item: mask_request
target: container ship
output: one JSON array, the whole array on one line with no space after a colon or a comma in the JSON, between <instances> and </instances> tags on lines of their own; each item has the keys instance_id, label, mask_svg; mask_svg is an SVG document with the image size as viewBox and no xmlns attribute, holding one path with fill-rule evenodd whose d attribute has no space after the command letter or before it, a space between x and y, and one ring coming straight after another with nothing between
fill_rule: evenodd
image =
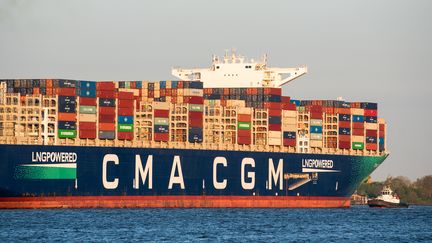
<instances>
[{"instance_id":1,"label":"container ship","mask_svg":"<svg viewBox=\"0 0 432 243\"><path fill-rule=\"evenodd\" d=\"M378 117L377 103L368 102L349 102L342 100L298 100L282 95L282 86L307 73L307 67L287 68L268 67L266 57L259 61L249 60L232 52L220 59L214 55L211 67L191 69L173 68L172 73L179 81L92 81L57 79L17 79L0 81L0 208L75 208L202 207L254 207L258 208L313 207L349 207L351 194L387 157L385 120Z\"/></svg>"}]
</instances>

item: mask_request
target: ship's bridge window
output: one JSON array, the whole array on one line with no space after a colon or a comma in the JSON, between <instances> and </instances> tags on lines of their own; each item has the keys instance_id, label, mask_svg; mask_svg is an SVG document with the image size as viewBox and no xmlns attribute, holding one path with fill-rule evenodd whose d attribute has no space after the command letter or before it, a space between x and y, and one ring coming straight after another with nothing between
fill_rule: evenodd
<instances>
[{"instance_id":1,"label":"ship's bridge window","mask_svg":"<svg viewBox=\"0 0 432 243\"><path fill-rule=\"evenodd\" d=\"M217 66L216 65L216 69L219 69L221 67Z\"/></svg>"}]
</instances>

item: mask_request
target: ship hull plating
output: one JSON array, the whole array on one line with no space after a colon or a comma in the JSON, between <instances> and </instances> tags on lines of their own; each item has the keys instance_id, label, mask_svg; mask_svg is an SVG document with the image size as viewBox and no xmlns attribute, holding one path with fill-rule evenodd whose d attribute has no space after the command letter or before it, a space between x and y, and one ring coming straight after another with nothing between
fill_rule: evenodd
<instances>
[{"instance_id":1,"label":"ship hull plating","mask_svg":"<svg viewBox=\"0 0 432 243\"><path fill-rule=\"evenodd\" d=\"M130 207L348 207L350 196L362 181L380 164L385 160L386 156L358 156L319 154L303 154L291 153L178 149L58 146L14 145L0 145L0 208L87 208L103 207L107 208Z\"/></svg>"}]
</instances>

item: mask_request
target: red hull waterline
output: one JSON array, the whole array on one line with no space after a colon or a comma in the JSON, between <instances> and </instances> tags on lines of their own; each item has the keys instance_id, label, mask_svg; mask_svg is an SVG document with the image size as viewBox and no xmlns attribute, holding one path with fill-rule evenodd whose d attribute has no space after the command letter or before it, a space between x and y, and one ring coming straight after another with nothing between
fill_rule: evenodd
<instances>
[{"instance_id":1,"label":"red hull waterline","mask_svg":"<svg viewBox=\"0 0 432 243\"><path fill-rule=\"evenodd\" d=\"M52 208L348 208L350 205L350 198L332 197L317 197L295 196L66 196L62 197L12 197L0 198L0 209L29 209Z\"/></svg>"}]
</instances>

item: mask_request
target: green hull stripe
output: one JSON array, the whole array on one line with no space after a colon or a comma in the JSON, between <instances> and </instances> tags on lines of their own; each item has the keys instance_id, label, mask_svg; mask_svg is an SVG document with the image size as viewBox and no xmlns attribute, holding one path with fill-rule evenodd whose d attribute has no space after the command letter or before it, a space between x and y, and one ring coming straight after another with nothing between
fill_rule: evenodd
<instances>
[{"instance_id":1,"label":"green hull stripe","mask_svg":"<svg viewBox=\"0 0 432 243\"><path fill-rule=\"evenodd\" d=\"M15 172L15 178L20 179L76 179L76 168L49 167L33 166L17 166Z\"/></svg>"}]
</instances>

